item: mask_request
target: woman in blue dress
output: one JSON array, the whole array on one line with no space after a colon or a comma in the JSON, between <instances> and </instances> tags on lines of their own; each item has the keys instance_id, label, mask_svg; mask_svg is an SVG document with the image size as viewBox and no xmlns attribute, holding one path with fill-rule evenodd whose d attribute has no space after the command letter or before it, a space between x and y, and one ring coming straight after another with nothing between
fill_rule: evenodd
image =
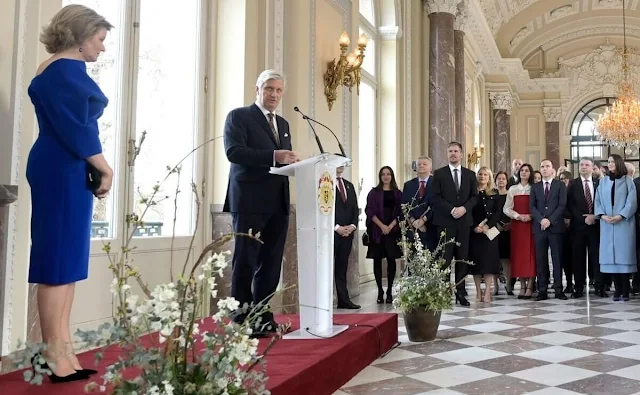
<instances>
[{"instance_id":1,"label":"woman in blue dress","mask_svg":"<svg viewBox=\"0 0 640 395\"><path fill-rule=\"evenodd\" d=\"M43 30L40 40L53 56L41 64L28 89L28 93L34 106L39 126L39 134L29 154L26 173L31 190L32 207L29 282L38 284L37 298L42 337L47 346L44 355L34 357L41 367L50 362L51 382L63 382L86 379L95 370L83 369L73 351L70 329L70 316L76 282L87 278L94 193L99 198L104 198L111 188L113 172L103 156L97 121L109 101L86 72L86 62L95 62L105 49L103 43L108 31L113 27L106 19L87 7L79 5L70 5L60 10ZM100 186L94 191L87 184L87 170L90 163L102 174Z\"/></svg>"},{"instance_id":2,"label":"woman in blue dress","mask_svg":"<svg viewBox=\"0 0 640 395\"><path fill-rule=\"evenodd\" d=\"M627 175L627 170L623 160L618 154L612 154L608 159L608 166L609 174L601 179L595 194L595 207L594 214L600 221L600 244L599 255L601 273L611 274L615 285L614 301L624 300L629 302L629 274L637 272L635 226L635 215L637 208L637 201L636 188L632 178Z\"/></svg>"}]
</instances>

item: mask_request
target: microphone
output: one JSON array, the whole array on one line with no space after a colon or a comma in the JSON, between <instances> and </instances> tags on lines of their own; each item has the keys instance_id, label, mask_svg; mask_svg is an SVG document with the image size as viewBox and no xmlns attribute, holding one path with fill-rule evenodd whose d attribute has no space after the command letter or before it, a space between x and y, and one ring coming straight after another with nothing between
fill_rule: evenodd
<instances>
[{"instance_id":1,"label":"microphone","mask_svg":"<svg viewBox=\"0 0 640 395\"><path fill-rule=\"evenodd\" d=\"M311 123L310 121L309 123L309 118L301 112L297 106L295 108L294 106L294 111L299 112L308 123L313 133L318 146L321 154L324 154L325 152L318 136L316 132Z\"/></svg>"},{"instance_id":2,"label":"microphone","mask_svg":"<svg viewBox=\"0 0 640 395\"><path fill-rule=\"evenodd\" d=\"M345 151L340 141L334 132L328 127L322 123L311 118L307 116L300 111L298 107L294 107L294 110L302 114L303 118L304 119L305 119L311 124L309 121L311 121L322 126L331 132L338 144L341 152L344 157L347 158Z\"/></svg>"}]
</instances>

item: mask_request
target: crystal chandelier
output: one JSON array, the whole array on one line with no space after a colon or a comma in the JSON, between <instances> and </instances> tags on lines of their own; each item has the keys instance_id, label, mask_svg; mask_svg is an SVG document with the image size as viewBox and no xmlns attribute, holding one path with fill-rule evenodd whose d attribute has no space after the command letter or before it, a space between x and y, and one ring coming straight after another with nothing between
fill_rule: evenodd
<instances>
[{"instance_id":1,"label":"crystal chandelier","mask_svg":"<svg viewBox=\"0 0 640 395\"><path fill-rule=\"evenodd\" d=\"M617 98L613 105L606 109L605 113L600 116L597 121L595 127L599 134L602 141L611 146L622 148L636 147L640 146L640 103L637 99L633 86L629 81L629 69L628 58L630 54L627 49L626 40L625 0L622 1L623 12L623 37L624 41L622 57L622 62L623 78L618 87L618 93Z\"/></svg>"}]
</instances>

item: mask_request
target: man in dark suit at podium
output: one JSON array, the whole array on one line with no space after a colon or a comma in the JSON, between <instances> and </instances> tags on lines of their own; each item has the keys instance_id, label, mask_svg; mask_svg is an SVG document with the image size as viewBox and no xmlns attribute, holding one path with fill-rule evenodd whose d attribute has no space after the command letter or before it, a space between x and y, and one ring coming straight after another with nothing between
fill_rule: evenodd
<instances>
[{"instance_id":1,"label":"man in dark suit at podium","mask_svg":"<svg viewBox=\"0 0 640 395\"><path fill-rule=\"evenodd\" d=\"M405 182L403 189L402 203L407 204L414 208L410 211L410 220L414 231L417 231L424 248L433 252L437 247L438 241L438 232L436 226L432 225L433 213L433 209L430 194L432 190L433 177L431 176L432 164L432 160L428 157L422 156L416 160L417 177Z\"/></svg>"},{"instance_id":2,"label":"man in dark suit at podium","mask_svg":"<svg viewBox=\"0 0 640 395\"><path fill-rule=\"evenodd\" d=\"M337 308L342 309L359 309L362 307L351 302L348 292L347 283L347 273L349 257L351 251L354 234L357 234L357 228L359 212L356 192L352 183L342 177L344 171L344 167L338 167L336 170L336 188L335 211L334 246L334 275L336 287L337 299ZM340 153L335 155L343 156Z\"/></svg>"},{"instance_id":3,"label":"man in dark suit at podium","mask_svg":"<svg viewBox=\"0 0 640 395\"><path fill-rule=\"evenodd\" d=\"M283 166L298 161L297 155L292 150L289 122L274 113L285 91L285 82L283 76L274 70L265 70L259 76L256 83L256 100L254 104L232 110L227 117L224 129L224 141L226 156L231 163L227 193L223 211L232 213L234 232L259 232L262 243L247 237L236 237L232 265L232 277L231 294L241 305L264 302L276 291L279 282L284 248L288 226L290 205L288 177L270 174L270 168ZM265 336L276 329L277 325L271 312L262 315L260 326L253 331L255 336ZM245 320L246 314L237 314L234 320L240 324Z\"/></svg>"}]
</instances>

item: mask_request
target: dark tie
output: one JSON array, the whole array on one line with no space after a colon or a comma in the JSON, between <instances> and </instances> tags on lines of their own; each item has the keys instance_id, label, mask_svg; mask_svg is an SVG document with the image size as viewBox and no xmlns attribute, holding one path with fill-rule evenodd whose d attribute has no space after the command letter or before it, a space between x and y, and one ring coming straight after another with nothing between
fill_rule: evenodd
<instances>
[{"instance_id":1,"label":"dark tie","mask_svg":"<svg viewBox=\"0 0 640 395\"><path fill-rule=\"evenodd\" d=\"M459 193L460 185L458 177L458 169L454 169L454 182L456 189L457 193L458 191Z\"/></svg>"},{"instance_id":2,"label":"dark tie","mask_svg":"<svg viewBox=\"0 0 640 395\"><path fill-rule=\"evenodd\" d=\"M268 113L269 123L269 125L276 141L277 145L280 146L280 142L279 135L275 127L274 120L274 114L272 113Z\"/></svg>"},{"instance_id":3,"label":"dark tie","mask_svg":"<svg viewBox=\"0 0 640 395\"><path fill-rule=\"evenodd\" d=\"M420 185L418 193L420 198L424 197L425 191L425 181L420 181Z\"/></svg>"},{"instance_id":4,"label":"dark tie","mask_svg":"<svg viewBox=\"0 0 640 395\"><path fill-rule=\"evenodd\" d=\"M342 179L342 177L337 177L338 185L338 187L343 204L344 203L346 203L347 199L346 193L345 190Z\"/></svg>"},{"instance_id":5,"label":"dark tie","mask_svg":"<svg viewBox=\"0 0 640 395\"><path fill-rule=\"evenodd\" d=\"M548 200L550 192L549 186L549 182L545 182L545 188L544 192L545 196L545 200Z\"/></svg>"},{"instance_id":6,"label":"dark tie","mask_svg":"<svg viewBox=\"0 0 640 395\"><path fill-rule=\"evenodd\" d=\"M591 193L589 186L589 180L584 180L585 197L587 205L588 211L591 214L593 211L593 201Z\"/></svg>"}]
</instances>

